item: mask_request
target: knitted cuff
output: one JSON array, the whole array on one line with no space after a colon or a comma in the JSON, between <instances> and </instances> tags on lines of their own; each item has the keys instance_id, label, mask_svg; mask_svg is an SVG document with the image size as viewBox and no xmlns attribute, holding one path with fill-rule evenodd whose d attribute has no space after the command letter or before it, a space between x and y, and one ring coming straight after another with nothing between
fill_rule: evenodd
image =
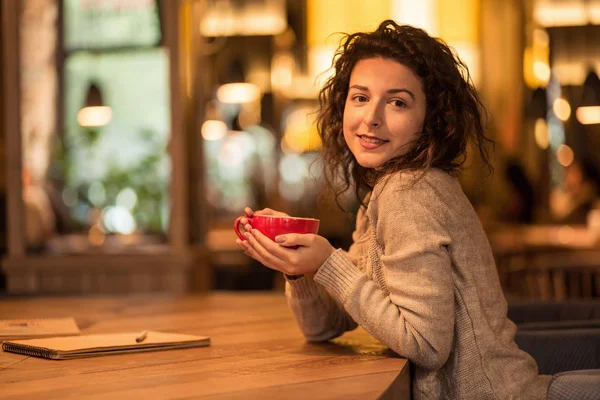
<instances>
[{"instance_id":1,"label":"knitted cuff","mask_svg":"<svg viewBox=\"0 0 600 400\"><path fill-rule=\"evenodd\" d=\"M323 286L330 292L343 301L345 301L350 294L358 284L358 280L365 277L346 255L343 250L339 249L332 253L329 257L318 270L314 277L314 281Z\"/></svg>"},{"instance_id":2,"label":"knitted cuff","mask_svg":"<svg viewBox=\"0 0 600 400\"><path fill-rule=\"evenodd\" d=\"M318 296L318 288L314 280L312 275L303 275L298 278L290 279L289 276L284 274L286 281L287 291L289 295L297 298L301 298L314 297Z\"/></svg>"}]
</instances>

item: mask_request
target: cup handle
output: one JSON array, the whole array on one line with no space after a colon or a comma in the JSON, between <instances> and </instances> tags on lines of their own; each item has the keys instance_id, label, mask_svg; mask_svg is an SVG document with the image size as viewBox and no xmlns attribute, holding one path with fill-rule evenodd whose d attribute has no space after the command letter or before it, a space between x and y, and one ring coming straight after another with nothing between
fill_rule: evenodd
<instances>
[{"instance_id":1,"label":"cup handle","mask_svg":"<svg viewBox=\"0 0 600 400\"><path fill-rule=\"evenodd\" d=\"M242 215L235 220L233 227L234 227L234 230L238 237L243 241L247 240L246 239L242 234L239 229L239 223L242 218L244 218ZM247 216L246 218L248 218Z\"/></svg>"}]
</instances>

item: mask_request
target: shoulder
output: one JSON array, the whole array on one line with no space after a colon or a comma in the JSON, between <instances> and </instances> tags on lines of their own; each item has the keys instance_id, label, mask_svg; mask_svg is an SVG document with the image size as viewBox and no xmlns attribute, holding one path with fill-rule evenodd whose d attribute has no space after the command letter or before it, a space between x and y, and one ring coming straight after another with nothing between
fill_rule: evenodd
<instances>
[{"instance_id":1,"label":"shoulder","mask_svg":"<svg viewBox=\"0 0 600 400\"><path fill-rule=\"evenodd\" d=\"M422 202L440 200L447 194L457 191L462 191L457 179L444 171L433 168L423 174L422 172L402 171L392 174L384 178L374 187L371 199L376 202L398 202L416 200Z\"/></svg>"},{"instance_id":2,"label":"shoulder","mask_svg":"<svg viewBox=\"0 0 600 400\"><path fill-rule=\"evenodd\" d=\"M439 169L431 169L424 173L418 172L402 171L388 176L375 186L367 210L367 215L370 221L375 224L387 223L385 221L396 221L399 217L406 221L412 221L414 226L418 226L422 229L426 229L428 225L436 225L440 227L447 227L453 224L454 216L462 206L464 194L457 178Z\"/></svg>"},{"instance_id":3,"label":"shoulder","mask_svg":"<svg viewBox=\"0 0 600 400\"><path fill-rule=\"evenodd\" d=\"M431 236L435 232L439 233L441 237L448 238L448 229L451 223L451 213L446 201L445 192L454 190L455 178L440 170L430 170L425 173L401 172L390 175L376 185L367 208L367 215L370 222L377 232L379 236L403 240L417 233L420 235L426 233ZM394 231L392 236L387 235L386 231Z\"/></svg>"}]
</instances>

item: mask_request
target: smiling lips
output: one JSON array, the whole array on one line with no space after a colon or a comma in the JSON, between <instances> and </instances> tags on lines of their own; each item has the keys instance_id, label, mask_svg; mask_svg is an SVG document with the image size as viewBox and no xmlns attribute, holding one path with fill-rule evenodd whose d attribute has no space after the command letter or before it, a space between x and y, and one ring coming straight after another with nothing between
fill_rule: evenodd
<instances>
[{"instance_id":1,"label":"smiling lips","mask_svg":"<svg viewBox=\"0 0 600 400\"><path fill-rule=\"evenodd\" d=\"M374 149L379 147L388 142L388 141L377 138L372 136L362 135L357 135L359 139L359 142L363 148L368 149Z\"/></svg>"}]
</instances>

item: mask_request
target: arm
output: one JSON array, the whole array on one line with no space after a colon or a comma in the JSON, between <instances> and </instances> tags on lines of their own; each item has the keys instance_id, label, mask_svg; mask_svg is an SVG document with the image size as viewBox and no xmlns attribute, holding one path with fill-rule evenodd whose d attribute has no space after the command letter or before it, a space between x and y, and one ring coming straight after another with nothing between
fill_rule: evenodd
<instances>
[{"instance_id":1,"label":"arm","mask_svg":"<svg viewBox=\"0 0 600 400\"><path fill-rule=\"evenodd\" d=\"M369 213L377 218L374 227L379 243L371 245L369 253L372 263L381 263L380 275L375 271L374 281L369 279L357 269L344 253L337 251L330 256L315 275L315 281L323 286L341 302L354 320L379 340L400 355L404 356L423 368L438 369L446 362L452 346L454 326L454 300L451 264L448 248L450 244L449 236L437 216L444 215L446 210L430 189L425 191L423 182L410 189L399 191L391 184L383 190L380 196L371 203Z\"/></svg>"},{"instance_id":2,"label":"arm","mask_svg":"<svg viewBox=\"0 0 600 400\"><path fill-rule=\"evenodd\" d=\"M357 325L345 310L322 286L315 283L312 275L306 275L299 279L286 281L286 295L289 306L295 318L300 329L307 340L312 342L317 341L325 341L342 335L344 332L355 329Z\"/></svg>"},{"instance_id":3,"label":"arm","mask_svg":"<svg viewBox=\"0 0 600 400\"><path fill-rule=\"evenodd\" d=\"M338 301L322 286L314 282L314 275L308 274L298 279L292 280L286 279L286 295L288 303L301 330L308 341L323 341L337 337L345 332L356 328L357 324ZM357 219L357 229L352 233L353 242L348 253L342 251L351 262L355 264L357 257L357 248L355 244L364 229L364 210L361 206Z\"/></svg>"}]
</instances>

